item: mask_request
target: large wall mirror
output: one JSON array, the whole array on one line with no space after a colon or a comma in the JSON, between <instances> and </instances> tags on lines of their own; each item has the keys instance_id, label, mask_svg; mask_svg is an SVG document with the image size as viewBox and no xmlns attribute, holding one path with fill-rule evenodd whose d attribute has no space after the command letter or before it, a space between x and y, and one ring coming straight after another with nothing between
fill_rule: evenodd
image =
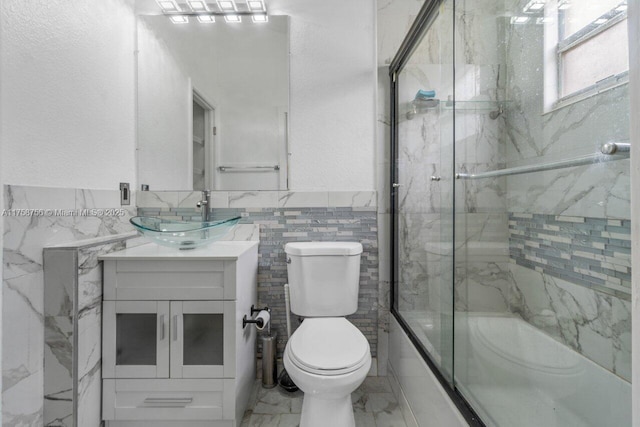
<instances>
[{"instance_id":1,"label":"large wall mirror","mask_svg":"<svg viewBox=\"0 0 640 427\"><path fill-rule=\"evenodd\" d=\"M153 191L212 190L283 190L288 188L287 180L289 97L289 20L287 16L269 16L267 23L255 23L246 15L241 23L228 23L219 15L214 23L201 23L193 16L186 24L175 24L166 15L141 13L138 7L137 37L138 157L138 182Z\"/></svg>"}]
</instances>

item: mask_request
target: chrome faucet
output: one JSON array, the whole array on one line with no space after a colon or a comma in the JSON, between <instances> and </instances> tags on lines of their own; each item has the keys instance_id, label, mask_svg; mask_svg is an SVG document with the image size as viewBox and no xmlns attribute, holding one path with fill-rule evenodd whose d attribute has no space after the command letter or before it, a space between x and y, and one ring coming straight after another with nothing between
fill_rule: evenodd
<instances>
[{"instance_id":1,"label":"chrome faucet","mask_svg":"<svg viewBox=\"0 0 640 427\"><path fill-rule=\"evenodd\" d=\"M202 190L202 200L198 202L196 206L201 209L202 219L203 222L207 222L210 221L211 199L211 190Z\"/></svg>"}]
</instances>

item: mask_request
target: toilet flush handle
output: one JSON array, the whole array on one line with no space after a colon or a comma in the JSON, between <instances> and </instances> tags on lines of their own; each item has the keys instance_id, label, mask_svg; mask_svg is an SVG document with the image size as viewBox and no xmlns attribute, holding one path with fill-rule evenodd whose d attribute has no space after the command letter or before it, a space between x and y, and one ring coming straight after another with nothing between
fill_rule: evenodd
<instances>
[{"instance_id":1,"label":"toilet flush handle","mask_svg":"<svg viewBox=\"0 0 640 427\"><path fill-rule=\"evenodd\" d=\"M286 263L289 264L291 264L292 261L290 257L287 257Z\"/></svg>"}]
</instances>

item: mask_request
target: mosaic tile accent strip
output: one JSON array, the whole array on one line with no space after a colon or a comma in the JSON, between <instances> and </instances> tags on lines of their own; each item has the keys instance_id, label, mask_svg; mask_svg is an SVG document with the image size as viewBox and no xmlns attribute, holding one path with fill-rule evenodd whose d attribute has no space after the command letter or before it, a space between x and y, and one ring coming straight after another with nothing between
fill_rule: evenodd
<instances>
[{"instance_id":1,"label":"mosaic tile accent strip","mask_svg":"<svg viewBox=\"0 0 640 427\"><path fill-rule=\"evenodd\" d=\"M509 213L509 245L511 262L580 285L616 296L629 302L631 293L631 263L630 220L535 214Z\"/></svg>"},{"instance_id":2,"label":"mosaic tile accent strip","mask_svg":"<svg viewBox=\"0 0 640 427\"><path fill-rule=\"evenodd\" d=\"M277 344L278 356L281 357L286 341L286 316L284 308L283 286L287 281L286 257L284 251L284 245L289 242L304 241L357 241L363 244L360 279L359 307L356 313L348 317L363 333L369 341L373 358L377 357L378 309L378 268L377 211L375 207L337 207L333 208L244 208L240 209L224 208L213 210L214 217L227 217L234 214L242 216L241 224L260 224L260 242L258 260L258 301L260 305L269 305L272 309L272 326L278 333ZM138 208L138 215L164 216L176 219L200 219L200 213L194 208ZM294 330L298 325L299 320L294 315L292 321Z\"/></svg>"}]
</instances>

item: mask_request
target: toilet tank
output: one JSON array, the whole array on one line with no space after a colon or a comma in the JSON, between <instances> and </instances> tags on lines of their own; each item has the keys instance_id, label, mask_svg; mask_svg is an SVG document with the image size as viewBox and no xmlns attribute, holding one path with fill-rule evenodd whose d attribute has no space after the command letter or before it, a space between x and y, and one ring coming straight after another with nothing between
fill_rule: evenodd
<instances>
[{"instance_id":1,"label":"toilet tank","mask_svg":"<svg viewBox=\"0 0 640 427\"><path fill-rule=\"evenodd\" d=\"M290 290L291 311L297 315L311 317L335 317L344 316L355 313L358 307L358 300L361 253L363 249L361 244L356 242L296 242L286 244L285 249L287 260L288 281Z\"/></svg>"}]
</instances>

